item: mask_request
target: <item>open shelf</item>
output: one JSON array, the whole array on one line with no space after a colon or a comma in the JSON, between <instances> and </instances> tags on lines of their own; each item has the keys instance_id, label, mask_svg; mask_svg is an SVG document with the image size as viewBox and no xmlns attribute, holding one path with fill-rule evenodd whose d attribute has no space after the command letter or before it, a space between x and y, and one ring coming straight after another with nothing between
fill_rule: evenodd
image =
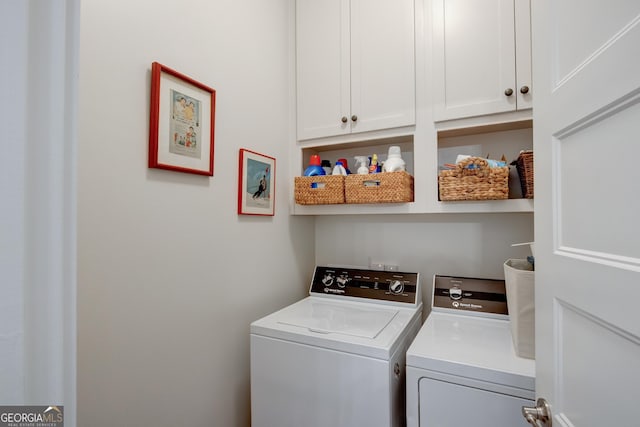
<instances>
[{"instance_id":1,"label":"open shelf","mask_svg":"<svg viewBox=\"0 0 640 427\"><path fill-rule=\"evenodd\" d=\"M458 128L454 127L450 128L445 128L438 130L438 138L446 138L462 136L475 135L486 133L502 132L506 131L524 129L531 129L533 126L533 121L530 119L526 119L513 122L501 122Z\"/></svg>"},{"instance_id":2,"label":"open shelf","mask_svg":"<svg viewBox=\"0 0 640 427\"><path fill-rule=\"evenodd\" d=\"M308 165L309 160L311 155L318 154L322 160L329 160L333 167L337 159L346 158L350 170L355 173L357 168L355 161L355 156L364 156L371 157L374 153L377 154L379 160L385 160L390 146L399 146L401 150L403 159L406 163L407 172L413 175L414 167L414 160L413 135L407 135L364 141L327 145L304 147L300 150L302 158L300 160L301 166L299 174L301 175Z\"/></svg>"}]
</instances>

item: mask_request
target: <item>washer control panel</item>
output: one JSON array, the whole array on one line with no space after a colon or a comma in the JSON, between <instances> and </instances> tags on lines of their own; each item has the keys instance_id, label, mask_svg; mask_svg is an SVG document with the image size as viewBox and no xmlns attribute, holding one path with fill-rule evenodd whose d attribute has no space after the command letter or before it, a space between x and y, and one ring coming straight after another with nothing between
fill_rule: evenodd
<instances>
[{"instance_id":1,"label":"washer control panel","mask_svg":"<svg viewBox=\"0 0 640 427\"><path fill-rule=\"evenodd\" d=\"M419 273L395 272L350 268L316 266L310 290L310 295L317 294L354 297L417 304L419 296Z\"/></svg>"}]
</instances>

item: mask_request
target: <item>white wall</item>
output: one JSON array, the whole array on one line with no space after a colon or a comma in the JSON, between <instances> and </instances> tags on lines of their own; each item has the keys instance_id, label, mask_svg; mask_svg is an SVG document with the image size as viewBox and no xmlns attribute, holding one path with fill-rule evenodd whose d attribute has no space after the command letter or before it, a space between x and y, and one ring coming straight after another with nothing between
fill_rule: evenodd
<instances>
[{"instance_id":1,"label":"white wall","mask_svg":"<svg viewBox=\"0 0 640 427\"><path fill-rule=\"evenodd\" d=\"M528 247L511 247L512 243L533 241L533 218L531 214L456 214L316 217L316 260L318 264L344 264L368 266L371 260L400 265L400 270L421 273L424 306L429 308L432 279L434 274L443 274L472 277L503 279L503 262L509 258L526 258L530 253Z\"/></svg>"},{"instance_id":2,"label":"white wall","mask_svg":"<svg viewBox=\"0 0 640 427\"><path fill-rule=\"evenodd\" d=\"M252 1L217 0L159 1L83 0L81 8L78 251L78 426L249 426L249 322L303 297L314 262L314 218L290 217L287 204L290 185L288 177L290 129L290 6L288 0ZM217 89L214 178L147 169L150 67L155 60ZM238 151L241 146L276 157L276 217L252 217L236 215Z\"/></svg>"}]
</instances>

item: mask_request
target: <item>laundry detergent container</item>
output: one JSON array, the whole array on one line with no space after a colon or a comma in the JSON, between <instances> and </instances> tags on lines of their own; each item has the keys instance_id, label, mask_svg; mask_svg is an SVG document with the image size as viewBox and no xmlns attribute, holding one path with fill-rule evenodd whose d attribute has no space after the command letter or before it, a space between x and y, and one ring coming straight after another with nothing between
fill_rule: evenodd
<instances>
[{"instance_id":1,"label":"laundry detergent container","mask_svg":"<svg viewBox=\"0 0 640 427\"><path fill-rule=\"evenodd\" d=\"M535 275L532 264L524 259L509 259L504 264L504 270L508 310L514 347L518 356L531 359L535 359L535 304L534 281Z\"/></svg>"}]
</instances>

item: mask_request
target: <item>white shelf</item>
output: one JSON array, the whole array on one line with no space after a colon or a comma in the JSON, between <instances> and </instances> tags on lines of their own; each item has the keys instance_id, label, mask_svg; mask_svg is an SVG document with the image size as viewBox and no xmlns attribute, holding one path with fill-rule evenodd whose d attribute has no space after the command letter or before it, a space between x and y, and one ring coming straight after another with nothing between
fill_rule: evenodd
<instances>
[{"instance_id":1,"label":"white shelf","mask_svg":"<svg viewBox=\"0 0 640 427\"><path fill-rule=\"evenodd\" d=\"M366 214L399 214L420 213L416 208L415 203L385 203L383 204L346 204L324 205L295 205L295 215L343 215Z\"/></svg>"},{"instance_id":2,"label":"white shelf","mask_svg":"<svg viewBox=\"0 0 640 427\"><path fill-rule=\"evenodd\" d=\"M505 200L471 201L457 201L437 202L437 212L448 213L504 213L533 212L534 208L534 203L533 199L508 199Z\"/></svg>"},{"instance_id":3,"label":"white shelf","mask_svg":"<svg viewBox=\"0 0 640 427\"><path fill-rule=\"evenodd\" d=\"M297 215L343 215L366 214L414 214L437 213L533 213L534 207L534 199L510 199L506 200L472 201L457 201L437 202L432 206L425 207L417 202L407 203L357 204L313 205L295 205L292 214Z\"/></svg>"}]
</instances>

